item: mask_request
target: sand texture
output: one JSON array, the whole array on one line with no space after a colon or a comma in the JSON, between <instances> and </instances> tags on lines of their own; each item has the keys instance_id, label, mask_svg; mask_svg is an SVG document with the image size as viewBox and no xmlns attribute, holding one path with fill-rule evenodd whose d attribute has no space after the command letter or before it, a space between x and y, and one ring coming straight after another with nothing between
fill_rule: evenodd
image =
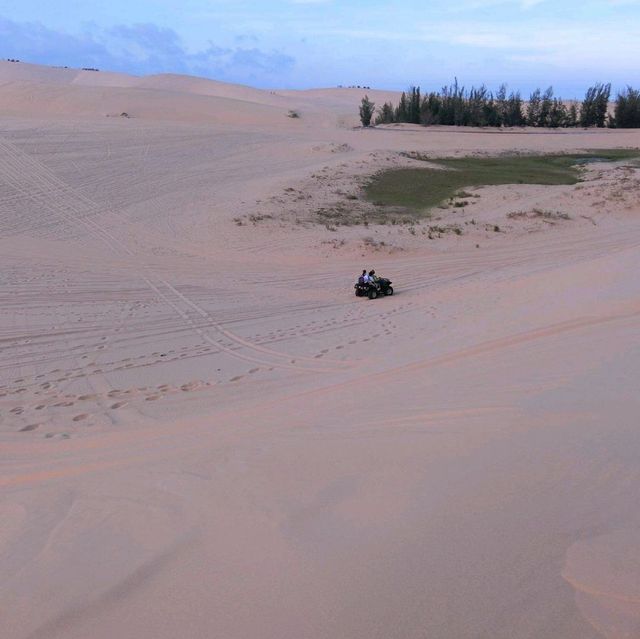
<instances>
[{"instance_id":1,"label":"sand texture","mask_svg":"<svg viewBox=\"0 0 640 639\"><path fill-rule=\"evenodd\" d=\"M323 206L364 207L359 190L367 176L384 167L412 165L402 152L448 155L640 147L639 131L493 131L395 126L366 130L356 128L360 90L266 91L171 75L144 78L1 62L0 70L0 636L6 639L616 639L640 637L640 437L640 168L627 162L590 164L578 186L506 186L473 189L468 208L441 210L439 225L457 224L464 232L427 239L428 223L333 227L317 221ZM373 301L354 297L352 282L365 266L393 279L396 295ZM393 95L367 91L379 105Z\"/></svg>"}]
</instances>

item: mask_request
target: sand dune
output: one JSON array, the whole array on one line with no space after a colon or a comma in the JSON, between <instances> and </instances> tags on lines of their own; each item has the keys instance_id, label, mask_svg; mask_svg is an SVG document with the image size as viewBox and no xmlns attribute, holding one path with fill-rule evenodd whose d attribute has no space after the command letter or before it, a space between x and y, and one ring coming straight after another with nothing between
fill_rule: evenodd
<instances>
[{"instance_id":1,"label":"sand dune","mask_svg":"<svg viewBox=\"0 0 640 639\"><path fill-rule=\"evenodd\" d=\"M49 67L38 65L0 61L0 81L2 88L0 95L0 108L5 115L82 116L111 116L123 113L138 118L198 123L227 123L246 126L254 121L259 128L281 124L290 111L298 111L316 127L327 121L334 126L337 116L342 124L352 126L358 124L357 109L364 91L356 89L329 89L313 91L268 91L206 79L170 74L137 77L124 74ZM368 91L378 101L397 99L397 94L390 92Z\"/></svg>"},{"instance_id":2,"label":"sand dune","mask_svg":"<svg viewBox=\"0 0 640 639\"><path fill-rule=\"evenodd\" d=\"M146 78L0 62L0 630L6 639L341 638L608 638L639 637L637 496L639 477L637 430L640 319L640 168L626 163L591 165L580 185L552 187L518 185L480 189L468 210L447 213L465 232L432 241L405 226L340 227L336 232L311 222L315 210L357 190L358 181L382 167L406 164L403 150L446 155L640 146L640 133L615 131L511 132L393 127L366 131L354 129L361 90L265 91L167 74ZM371 302L353 296L353 278L365 265L392 277L398 294ZM535 217L536 209L565 212L570 219ZM367 92L378 102L390 94Z\"/></svg>"}]
</instances>

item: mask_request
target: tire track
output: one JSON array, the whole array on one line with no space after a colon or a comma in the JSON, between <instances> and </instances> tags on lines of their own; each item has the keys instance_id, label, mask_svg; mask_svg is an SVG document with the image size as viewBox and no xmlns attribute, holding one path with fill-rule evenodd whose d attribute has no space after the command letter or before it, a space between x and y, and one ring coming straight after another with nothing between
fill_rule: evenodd
<instances>
[{"instance_id":1,"label":"tire track","mask_svg":"<svg viewBox=\"0 0 640 639\"><path fill-rule=\"evenodd\" d=\"M195 330L206 342L235 358L257 364L307 372L335 372L335 368L313 366L312 358L298 357L256 345L224 328L203 308L180 292L168 281L139 260L135 254L121 241L93 220L86 214L107 212L104 208L78 192L58 178L49 169L22 152L9 142L0 139L0 149L5 157L0 157L0 167L8 184L30 200L34 200L55 213L73 227L82 223L93 236L104 243L115 255L128 257L138 270L137 274L156 295L161 300L175 311L191 329ZM211 337L205 328L212 328L238 346L236 350ZM181 304L207 321L207 327L199 326ZM264 358L239 352L240 348L256 352ZM33 189L23 187L27 175L31 180ZM309 367L295 364L291 360L309 361ZM339 361L339 369L345 367L344 362ZM110 210L115 215L124 221L122 216ZM289 362L282 361L289 358Z\"/></svg>"}]
</instances>

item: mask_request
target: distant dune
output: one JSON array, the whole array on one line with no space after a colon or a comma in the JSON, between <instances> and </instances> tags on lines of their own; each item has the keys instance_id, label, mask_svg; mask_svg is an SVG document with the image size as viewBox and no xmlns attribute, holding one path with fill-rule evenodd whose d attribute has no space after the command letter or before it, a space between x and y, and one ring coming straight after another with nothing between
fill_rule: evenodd
<instances>
[{"instance_id":1,"label":"distant dune","mask_svg":"<svg viewBox=\"0 0 640 639\"><path fill-rule=\"evenodd\" d=\"M200 78L171 74L164 74L140 77L117 73L88 71L0 61L0 81L2 85L0 96L0 112L9 115L98 116L126 112L135 117L197 123L264 124L279 125L290 110L295 110L314 120L315 125L326 125L328 121L352 125L358 125L358 106L365 92L357 89L331 89L308 91L288 91L262 90ZM390 92L367 91L372 99L389 99L398 95Z\"/></svg>"}]
</instances>

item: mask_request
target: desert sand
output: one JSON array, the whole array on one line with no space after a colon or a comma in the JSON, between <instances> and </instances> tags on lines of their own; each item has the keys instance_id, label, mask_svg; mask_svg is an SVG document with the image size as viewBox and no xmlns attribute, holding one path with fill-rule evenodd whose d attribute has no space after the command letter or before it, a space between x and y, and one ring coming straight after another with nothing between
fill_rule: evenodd
<instances>
[{"instance_id":1,"label":"desert sand","mask_svg":"<svg viewBox=\"0 0 640 639\"><path fill-rule=\"evenodd\" d=\"M362 179L383 167L411 163L401 152L450 155L640 147L640 131L479 131L401 126L363 130L356 127L361 90L265 91L180 76L136 77L2 62L0 70L0 632L3 639L375 639L620 639L640 636L640 440L638 436L640 356L640 168L627 163L591 164L579 185L481 187L467 209L444 212L442 224L455 220L465 231L429 240L420 224L328 228L314 221L314 210L358 189ZM393 279L396 295L373 301L355 298L352 283L365 266ZM366 91L379 105L393 94ZM540 209L565 215L536 216Z\"/></svg>"}]
</instances>

